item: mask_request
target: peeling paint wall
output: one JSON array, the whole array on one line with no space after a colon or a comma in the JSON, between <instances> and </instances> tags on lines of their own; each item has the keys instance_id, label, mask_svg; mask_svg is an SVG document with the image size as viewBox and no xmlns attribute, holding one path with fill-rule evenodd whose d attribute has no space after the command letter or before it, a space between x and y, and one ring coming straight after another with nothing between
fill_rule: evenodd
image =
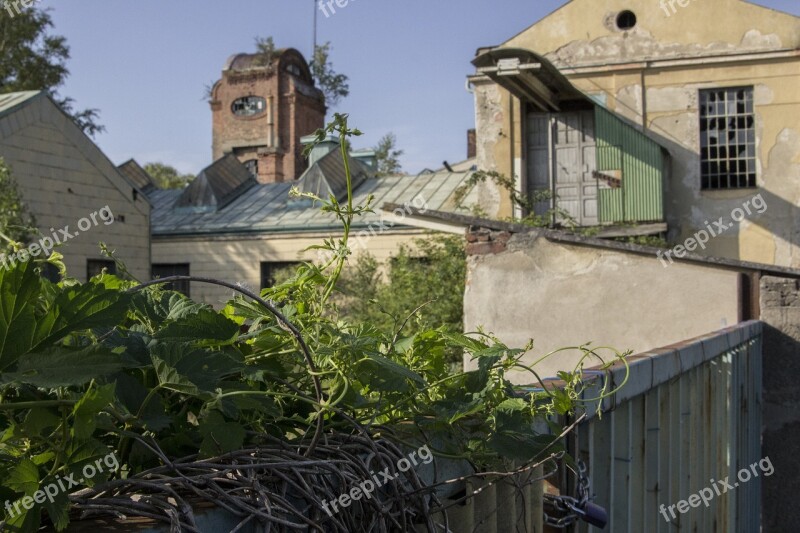
<instances>
[{"instance_id":1,"label":"peeling paint wall","mask_svg":"<svg viewBox=\"0 0 800 533\"><path fill-rule=\"evenodd\" d=\"M676 3L674 12L655 0L607 1L573 0L501 46L526 48L542 54L560 68L576 86L640 128L669 150L671 157L670 176L665 185L666 218L670 226L669 240L677 245L722 216L730 220L731 211L760 192L768 206L766 213L749 217L709 243L703 254L800 268L800 18L737 0L692 1L685 8ZM756 118L757 189L701 190L698 93L701 89L753 86ZM509 132L514 120L523 120L520 103L501 88L484 86L476 92L478 143L491 156L483 159L487 167L511 176L515 170L515 162L524 160L524 140L503 137L493 130L479 108L491 100ZM636 27L622 32L615 23L621 10L633 10L637 19ZM517 102L516 115L508 113L507 98ZM512 214L501 206L502 216Z\"/></svg>"},{"instance_id":2,"label":"peeling paint wall","mask_svg":"<svg viewBox=\"0 0 800 533\"><path fill-rule=\"evenodd\" d=\"M595 346L611 346L621 351L631 350L638 353L698 336L737 323L739 314L739 273L711 266L677 263L665 268L657 258L613 250L551 242L536 232L514 235L500 246L491 247L503 241L471 243L488 248L468 257L468 277L464 304L465 332L482 326L512 348L523 348L530 339L534 339L534 350L525 356L524 363L531 364L539 357L556 349L591 342ZM535 369L543 376L555 376L558 370L571 370L578 361L579 351L561 353L537 365ZM530 384L532 380L528 372L509 375L514 382ZM475 369L475 361L465 360L467 369ZM687 298L691 298L691 313L687 305Z\"/></svg>"}]
</instances>

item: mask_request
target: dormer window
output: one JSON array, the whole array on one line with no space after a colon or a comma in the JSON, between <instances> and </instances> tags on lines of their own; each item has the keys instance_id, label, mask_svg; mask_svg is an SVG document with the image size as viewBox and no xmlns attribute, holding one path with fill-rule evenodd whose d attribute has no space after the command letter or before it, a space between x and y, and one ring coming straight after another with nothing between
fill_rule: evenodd
<instances>
[{"instance_id":1,"label":"dormer window","mask_svg":"<svg viewBox=\"0 0 800 533\"><path fill-rule=\"evenodd\" d=\"M235 115L244 117L255 116L264 113L266 110L266 101L263 97L251 96L239 98L232 103L232 111Z\"/></svg>"},{"instance_id":2,"label":"dormer window","mask_svg":"<svg viewBox=\"0 0 800 533\"><path fill-rule=\"evenodd\" d=\"M291 74L300 77L302 74L300 69L299 66L293 63L291 63L287 65L285 70Z\"/></svg>"}]
</instances>

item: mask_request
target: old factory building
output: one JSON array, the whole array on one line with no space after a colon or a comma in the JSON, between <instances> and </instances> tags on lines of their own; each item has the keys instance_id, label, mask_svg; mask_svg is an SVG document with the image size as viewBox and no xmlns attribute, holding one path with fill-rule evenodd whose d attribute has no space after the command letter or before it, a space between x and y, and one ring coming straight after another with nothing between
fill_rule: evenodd
<instances>
[{"instance_id":1,"label":"old factory building","mask_svg":"<svg viewBox=\"0 0 800 533\"><path fill-rule=\"evenodd\" d=\"M212 110L213 130L213 160L217 161L228 154L234 154L260 183L278 183L295 180L306 170L307 165L302 155L301 137L312 133L324 125L326 109L323 93L315 87L308 64L302 55L296 49L282 49L269 56L262 54L237 54L228 59L222 71L222 77L212 88L210 105Z\"/></svg>"},{"instance_id":2,"label":"old factory building","mask_svg":"<svg viewBox=\"0 0 800 533\"><path fill-rule=\"evenodd\" d=\"M701 231L716 235L694 253L793 267L800 264L800 18L742 1L685 2L642 0L573 0L497 47L479 49L473 63L477 70L470 80L476 96L477 167L514 177L521 192L550 191L550 205L585 227L609 225L646 225L651 233L663 233L670 243L683 243ZM501 194L487 190L485 212L502 217L512 214L511 202Z\"/></svg>"}]
</instances>

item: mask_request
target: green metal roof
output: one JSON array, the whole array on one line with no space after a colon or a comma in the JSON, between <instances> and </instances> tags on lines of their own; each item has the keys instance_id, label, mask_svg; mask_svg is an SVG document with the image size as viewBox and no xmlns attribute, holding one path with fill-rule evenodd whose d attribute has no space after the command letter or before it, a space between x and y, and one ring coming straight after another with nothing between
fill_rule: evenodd
<instances>
[{"instance_id":1,"label":"green metal roof","mask_svg":"<svg viewBox=\"0 0 800 533\"><path fill-rule=\"evenodd\" d=\"M289 198L290 187L300 184L296 181L287 183L257 184L217 211L209 212L188 212L174 207L182 190L155 190L148 195L154 207L150 218L153 236L257 233L270 233L335 231L340 229L340 224L331 213L322 213L319 206ZM394 176L363 180L354 191L355 204L365 204L369 195L373 195L373 207L376 212L357 218L354 223L355 228L378 222L383 216L379 209L384 203L407 204L425 206L429 209L444 211L456 211L454 192L470 176L471 172L440 172L411 176ZM475 200L473 191L465 200L465 206Z\"/></svg>"},{"instance_id":2,"label":"green metal roof","mask_svg":"<svg viewBox=\"0 0 800 533\"><path fill-rule=\"evenodd\" d=\"M131 159L117 167L120 172L131 182L143 192L147 193L155 188L152 178L134 159Z\"/></svg>"}]
</instances>

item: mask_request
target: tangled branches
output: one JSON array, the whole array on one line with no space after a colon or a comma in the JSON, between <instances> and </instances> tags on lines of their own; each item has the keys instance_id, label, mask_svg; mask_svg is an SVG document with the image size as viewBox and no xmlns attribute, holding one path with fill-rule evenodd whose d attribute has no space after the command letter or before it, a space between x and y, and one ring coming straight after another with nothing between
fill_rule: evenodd
<instances>
[{"instance_id":1,"label":"tangled branches","mask_svg":"<svg viewBox=\"0 0 800 533\"><path fill-rule=\"evenodd\" d=\"M305 446L300 447L275 439L260 447L233 452L221 457L199 460L196 456L170 462L154 443L139 437L139 441L161 457L164 465L127 479L116 480L70 496L73 510L81 514L81 519L110 515L120 518L135 516L157 520L169 524L171 531L202 532L194 509L202 508L205 502L229 512L232 532L241 530L253 521L258 521L267 532L313 531L334 532L411 531L417 523L431 532L436 530L431 517L441 506L432 489L423 482L413 468L402 473L396 465L405 457L404 452L388 440L376 440L360 435L338 435L328 435L315 448L311 456L305 456ZM377 488L370 498L363 498L335 511L327 505L366 480L376 479L379 472L387 472L392 479Z\"/></svg>"}]
</instances>

